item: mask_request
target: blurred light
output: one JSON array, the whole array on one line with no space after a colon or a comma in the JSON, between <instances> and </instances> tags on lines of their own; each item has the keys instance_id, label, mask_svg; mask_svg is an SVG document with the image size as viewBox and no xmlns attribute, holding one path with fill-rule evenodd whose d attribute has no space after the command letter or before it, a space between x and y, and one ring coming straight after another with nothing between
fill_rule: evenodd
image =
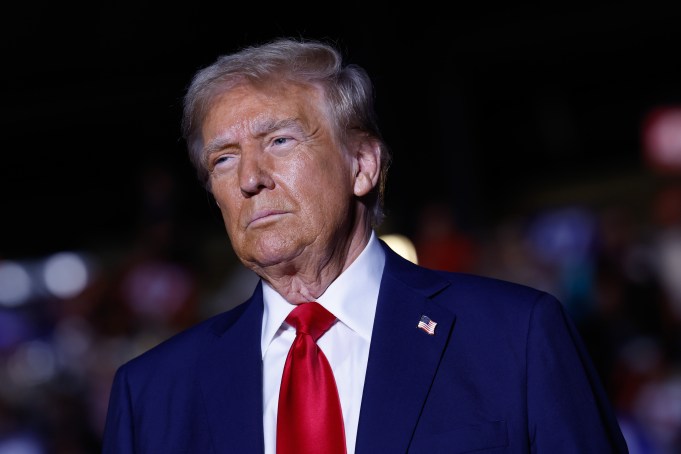
<instances>
[{"instance_id":1,"label":"blurred light","mask_svg":"<svg viewBox=\"0 0 681 454\"><path fill-rule=\"evenodd\" d=\"M418 263L417 255L415 247L411 241L405 236L398 234L387 234L380 237L394 251L406 259L414 263Z\"/></svg>"},{"instance_id":2,"label":"blurred light","mask_svg":"<svg viewBox=\"0 0 681 454\"><path fill-rule=\"evenodd\" d=\"M0 441L0 454L45 454L46 452L43 448L38 436L31 433L18 433L10 436Z\"/></svg>"},{"instance_id":3,"label":"blurred light","mask_svg":"<svg viewBox=\"0 0 681 454\"><path fill-rule=\"evenodd\" d=\"M83 259L74 253L65 252L56 254L51 257L46 261L44 269L44 278L45 284L49 292L60 298L69 298L75 296L81 292L87 284L88 278L88 269Z\"/></svg>"},{"instance_id":4,"label":"blurred light","mask_svg":"<svg viewBox=\"0 0 681 454\"><path fill-rule=\"evenodd\" d=\"M681 172L681 107L659 107L650 111L643 123L643 145L645 156L652 167L657 170L665 172L672 171Z\"/></svg>"},{"instance_id":5,"label":"blurred light","mask_svg":"<svg viewBox=\"0 0 681 454\"><path fill-rule=\"evenodd\" d=\"M33 327L29 319L26 315L14 310L0 310L0 351L11 349L30 338L33 334Z\"/></svg>"},{"instance_id":6,"label":"blurred light","mask_svg":"<svg viewBox=\"0 0 681 454\"><path fill-rule=\"evenodd\" d=\"M92 328L84 318L78 317L65 317L55 326L54 333L54 345L57 356L61 366L80 372L85 370L88 365L86 360L89 352L94 343L93 338Z\"/></svg>"},{"instance_id":7,"label":"blurred light","mask_svg":"<svg viewBox=\"0 0 681 454\"><path fill-rule=\"evenodd\" d=\"M7 371L10 378L16 385L25 386L29 386L46 382L53 378L56 373L56 360L50 344L43 341L35 340L21 345L8 360Z\"/></svg>"},{"instance_id":8,"label":"blurred light","mask_svg":"<svg viewBox=\"0 0 681 454\"><path fill-rule=\"evenodd\" d=\"M11 306L17 306L22 304L27 301L31 291L31 284L28 272L18 263L8 261L0 262L0 305Z\"/></svg>"},{"instance_id":9,"label":"blurred light","mask_svg":"<svg viewBox=\"0 0 681 454\"><path fill-rule=\"evenodd\" d=\"M655 259L661 283L663 285L669 299L670 306L673 311L675 316L681 318L681 230L670 230L659 235Z\"/></svg>"},{"instance_id":10,"label":"blurred light","mask_svg":"<svg viewBox=\"0 0 681 454\"><path fill-rule=\"evenodd\" d=\"M181 309L191 295L193 283L192 277L186 268L177 264L158 261L152 261L138 265L131 270L122 285L122 291L130 308L137 313L149 316L160 321L168 320Z\"/></svg>"},{"instance_id":11,"label":"blurred light","mask_svg":"<svg viewBox=\"0 0 681 454\"><path fill-rule=\"evenodd\" d=\"M633 406L635 414L647 429L659 447L658 453L678 453L679 446L678 441L681 430L681 389L681 375L672 370L671 372L644 383L636 398Z\"/></svg>"},{"instance_id":12,"label":"blurred light","mask_svg":"<svg viewBox=\"0 0 681 454\"><path fill-rule=\"evenodd\" d=\"M594 218L586 210L577 207L553 210L541 214L531 223L528 234L528 240L534 254L546 263L561 265L572 264L589 258L594 239L596 226Z\"/></svg>"}]
</instances>

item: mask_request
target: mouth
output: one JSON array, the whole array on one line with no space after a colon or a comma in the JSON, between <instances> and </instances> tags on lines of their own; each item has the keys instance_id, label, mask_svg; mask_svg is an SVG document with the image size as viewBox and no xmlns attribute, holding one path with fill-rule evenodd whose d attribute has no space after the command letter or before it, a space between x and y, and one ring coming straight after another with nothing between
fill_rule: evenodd
<instances>
[{"instance_id":1,"label":"mouth","mask_svg":"<svg viewBox=\"0 0 681 454\"><path fill-rule=\"evenodd\" d=\"M288 212L281 210L260 210L255 212L247 224L247 227L254 227L262 225L276 220Z\"/></svg>"}]
</instances>

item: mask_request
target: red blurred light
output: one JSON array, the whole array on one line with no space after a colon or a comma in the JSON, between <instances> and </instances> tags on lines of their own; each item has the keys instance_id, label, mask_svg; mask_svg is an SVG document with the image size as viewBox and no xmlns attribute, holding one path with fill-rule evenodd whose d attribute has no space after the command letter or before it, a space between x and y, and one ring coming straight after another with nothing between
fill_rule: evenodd
<instances>
[{"instance_id":1,"label":"red blurred light","mask_svg":"<svg viewBox=\"0 0 681 454\"><path fill-rule=\"evenodd\" d=\"M643 122L643 148L644 156L650 167L656 171L663 173L672 173L681 172L681 105L672 107L659 107L650 111Z\"/></svg>"}]
</instances>

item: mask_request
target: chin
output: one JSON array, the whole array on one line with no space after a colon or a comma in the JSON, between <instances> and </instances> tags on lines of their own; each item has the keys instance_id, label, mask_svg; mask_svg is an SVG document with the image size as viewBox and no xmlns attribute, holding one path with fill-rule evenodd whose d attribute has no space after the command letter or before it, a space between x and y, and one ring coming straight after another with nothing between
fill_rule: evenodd
<instances>
[{"instance_id":1,"label":"chin","mask_svg":"<svg viewBox=\"0 0 681 454\"><path fill-rule=\"evenodd\" d=\"M304 248L293 242L288 238L284 241L260 241L250 248L245 248L252 253L246 254L248 258L247 262L252 263L261 268L290 262L300 255Z\"/></svg>"}]
</instances>

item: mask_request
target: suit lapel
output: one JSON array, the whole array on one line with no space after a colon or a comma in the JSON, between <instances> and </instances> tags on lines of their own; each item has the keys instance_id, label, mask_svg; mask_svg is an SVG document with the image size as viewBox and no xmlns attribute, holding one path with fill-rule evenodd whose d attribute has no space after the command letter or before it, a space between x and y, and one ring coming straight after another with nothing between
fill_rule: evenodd
<instances>
[{"instance_id":1,"label":"suit lapel","mask_svg":"<svg viewBox=\"0 0 681 454\"><path fill-rule=\"evenodd\" d=\"M210 428L217 452L263 453L264 449L263 432L262 377L262 360L260 346L261 329L263 310L262 292L259 283L253 295L240 309L233 317L221 319L214 325L215 339L201 354L200 387L207 411Z\"/></svg>"},{"instance_id":2,"label":"suit lapel","mask_svg":"<svg viewBox=\"0 0 681 454\"><path fill-rule=\"evenodd\" d=\"M447 309L430 300L431 296L449 284L431 271L415 267L384 246L386 250L386 264L380 289L361 408L357 438L356 453L394 452L406 452L455 321L455 316ZM437 322L434 335L430 335L416 326L423 314Z\"/></svg>"}]
</instances>

